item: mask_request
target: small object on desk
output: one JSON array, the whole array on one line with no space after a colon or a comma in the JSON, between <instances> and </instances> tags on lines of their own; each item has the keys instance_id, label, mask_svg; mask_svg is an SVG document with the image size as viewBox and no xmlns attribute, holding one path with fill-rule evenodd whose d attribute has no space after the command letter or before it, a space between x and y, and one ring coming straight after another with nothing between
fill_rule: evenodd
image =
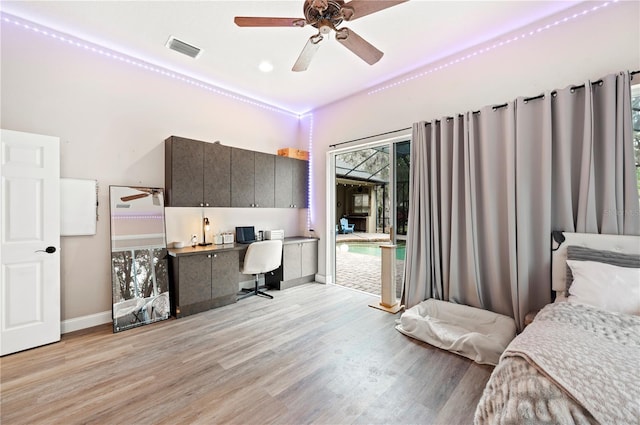
<instances>
[{"instance_id":1,"label":"small object on desk","mask_svg":"<svg viewBox=\"0 0 640 425\"><path fill-rule=\"evenodd\" d=\"M234 235L231 233L226 233L222 235L223 237L223 243L225 244L234 243Z\"/></svg>"},{"instance_id":2,"label":"small object on desk","mask_svg":"<svg viewBox=\"0 0 640 425\"><path fill-rule=\"evenodd\" d=\"M204 217L203 220L203 239L201 243L198 244L201 246L206 246L211 245L211 242L207 242L206 239L206 232L210 230L210 222L208 218L209 217Z\"/></svg>"},{"instance_id":3,"label":"small object on desk","mask_svg":"<svg viewBox=\"0 0 640 425\"><path fill-rule=\"evenodd\" d=\"M173 243L173 247L177 249L185 248L184 247L184 242L180 241L177 241Z\"/></svg>"},{"instance_id":4,"label":"small object on desk","mask_svg":"<svg viewBox=\"0 0 640 425\"><path fill-rule=\"evenodd\" d=\"M263 236L265 240L275 240L277 239L284 240L284 230L280 229L276 230L265 230Z\"/></svg>"},{"instance_id":5,"label":"small object on desk","mask_svg":"<svg viewBox=\"0 0 640 425\"><path fill-rule=\"evenodd\" d=\"M213 237L213 243L216 245L220 245L224 243L224 239L222 234L218 234Z\"/></svg>"},{"instance_id":6,"label":"small object on desk","mask_svg":"<svg viewBox=\"0 0 640 425\"><path fill-rule=\"evenodd\" d=\"M198 242L197 241L197 235L193 234L191 238L191 243L192 247L195 247L196 246Z\"/></svg>"}]
</instances>

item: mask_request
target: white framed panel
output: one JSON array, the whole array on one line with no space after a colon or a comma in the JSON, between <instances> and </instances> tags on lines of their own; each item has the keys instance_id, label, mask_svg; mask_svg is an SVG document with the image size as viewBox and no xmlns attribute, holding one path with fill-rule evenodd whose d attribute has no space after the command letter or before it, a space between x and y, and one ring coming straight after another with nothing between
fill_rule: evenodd
<instances>
[{"instance_id":1,"label":"white framed panel","mask_svg":"<svg viewBox=\"0 0 640 425\"><path fill-rule=\"evenodd\" d=\"M41 324L43 321L43 313L44 297L46 293L46 287L42 271L42 264L39 262L29 262L27 263L20 263L3 265L3 271L4 277L2 284L3 299L7 300L7 304L3 310L2 327L2 331L9 331L24 327Z\"/></svg>"},{"instance_id":2,"label":"white framed panel","mask_svg":"<svg viewBox=\"0 0 640 425\"><path fill-rule=\"evenodd\" d=\"M61 236L95 235L97 230L97 196L98 184L96 180L84 179L60 178L60 202L61 206L60 223L60 230Z\"/></svg>"}]
</instances>

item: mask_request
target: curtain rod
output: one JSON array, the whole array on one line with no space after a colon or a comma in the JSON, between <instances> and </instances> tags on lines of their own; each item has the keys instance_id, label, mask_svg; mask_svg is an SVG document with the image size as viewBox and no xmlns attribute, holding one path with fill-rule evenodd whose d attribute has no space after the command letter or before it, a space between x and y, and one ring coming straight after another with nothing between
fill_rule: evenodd
<instances>
[{"instance_id":1,"label":"curtain rod","mask_svg":"<svg viewBox=\"0 0 640 425\"><path fill-rule=\"evenodd\" d=\"M545 97L545 93L539 95L531 97L525 98L523 100L524 103L534 100L542 99ZM509 103L505 103L491 107L494 111L501 108L506 107ZM586 86L583 84L571 87L572 93L574 90L583 88ZM594 81L590 85L602 85L603 81L602 79L598 80ZM630 72L631 79L636 74L640 73L640 70L637 70ZM551 93L552 97L558 92L554 89Z\"/></svg>"},{"instance_id":2,"label":"curtain rod","mask_svg":"<svg viewBox=\"0 0 640 425\"><path fill-rule=\"evenodd\" d=\"M375 137L382 136L398 132L412 129L412 127L406 127L408 128L404 128L386 132L370 136L360 138L347 141L338 143L336 144L329 145L329 147L333 148L341 145L355 142Z\"/></svg>"},{"instance_id":3,"label":"curtain rod","mask_svg":"<svg viewBox=\"0 0 640 425\"><path fill-rule=\"evenodd\" d=\"M341 145L358 141L364 140L369 138L381 136L401 131L412 129L412 127L410 127L382 133L374 135L348 141L338 143L328 146L332 148ZM544 93L539 95L522 99L526 103L530 101L544 98ZM508 106L508 102L503 104L498 105L491 107L494 111L501 108ZM640 70L637 70L630 72L631 79L636 74L640 73ZM602 79L590 83L594 85L603 83ZM572 87L573 90L581 88L584 88L584 84ZM472 114L479 114L481 111L473 111ZM554 96L557 91L555 90L550 93ZM454 118L452 117L447 117L447 121ZM463 116L463 114L459 114L459 116ZM427 125L431 124L427 121ZM437 123L441 120L436 120Z\"/></svg>"}]
</instances>

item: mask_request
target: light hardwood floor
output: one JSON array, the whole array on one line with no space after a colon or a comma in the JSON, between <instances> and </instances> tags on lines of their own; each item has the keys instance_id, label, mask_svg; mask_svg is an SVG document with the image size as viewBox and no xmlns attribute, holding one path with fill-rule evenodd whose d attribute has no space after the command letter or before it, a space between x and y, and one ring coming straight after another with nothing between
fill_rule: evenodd
<instances>
[{"instance_id":1,"label":"light hardwood floor","mask_svg":"<svg viewBox=\"0 0 640 425\"><path fill-rule=\"evenodd\" d=\"M393 327L399 317L367 306L373 298L365 294L332 285L308 284L283 291L273 291L275 300L251 297L232 305L176 320L169 320L113 334L109 325L63 335L61 342L0 358L1 388L0 423L5 424L179 424L201 423L274 424L472 424L474 410L492 369L404 336Z\"/></svg>"}]
</instances>

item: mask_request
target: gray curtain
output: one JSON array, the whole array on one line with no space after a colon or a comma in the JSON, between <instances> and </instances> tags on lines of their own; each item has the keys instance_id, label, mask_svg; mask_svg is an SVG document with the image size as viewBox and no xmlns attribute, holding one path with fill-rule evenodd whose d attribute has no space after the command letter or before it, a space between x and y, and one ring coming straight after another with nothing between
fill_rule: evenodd
<instances>
[{"instance_id":1,"label":"gray curtain","mask_svg":"<svg viewBox=\"0 0 640 425\"><path fill-rule=\"evenodd\" d=\"M428 298L436 298L483 308L513 317L521 330L525 315L551 301L550 266L551 230L620 234L640 234L640 216L633 147L631 119L630 78L628 72L609 76L596 83L546 93L534 99L519 98L500 107L490 107L449 118L414 124L411 153L410 204L403 292L403 302L408 308Z\"/></svg>"}]
</instances>

